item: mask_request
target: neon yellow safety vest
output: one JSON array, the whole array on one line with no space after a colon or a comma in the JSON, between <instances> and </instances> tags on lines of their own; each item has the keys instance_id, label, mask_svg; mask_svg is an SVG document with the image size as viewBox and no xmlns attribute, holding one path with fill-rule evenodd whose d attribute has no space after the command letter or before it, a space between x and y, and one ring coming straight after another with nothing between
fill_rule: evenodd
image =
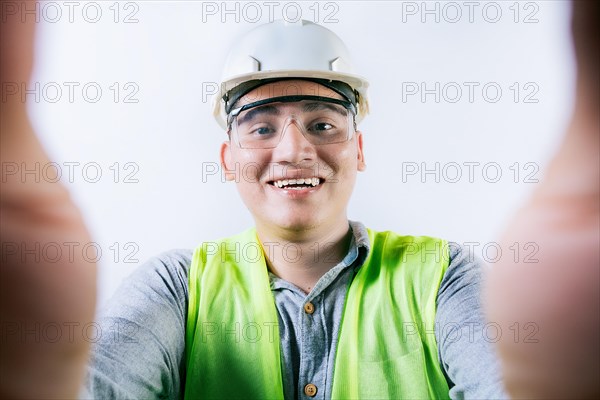
<instances>
[{"instance_id":1,"label":"neon yellow safety vest","mask_svg":"<svg viewBox=\"0 0 600 400\"><path fill-rule=\"evenodd\" d=\"M332 386L332 399L368 399L372 398L415 399L449 398L449 389L439 364L434 329L437 291L449 263L447 241L427 237L400 236L392 232L376 232L368 230L371 252L348 288L336 352ZM185 399L283 399L283 393L278 318L263 251L254 228L240 234L215 242L204 243L195 250L189 276L189 302L186 333L187 372Z\"/></svg>"}]
</instances>

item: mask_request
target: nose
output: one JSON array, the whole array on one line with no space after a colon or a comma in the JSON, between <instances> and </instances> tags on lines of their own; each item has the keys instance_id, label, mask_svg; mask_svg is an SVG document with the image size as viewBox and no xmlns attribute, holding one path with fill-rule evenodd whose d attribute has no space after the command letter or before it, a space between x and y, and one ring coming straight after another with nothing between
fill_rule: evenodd
<instances>
[{"instance_id":1,"label":"nose","mask_svg":"<svg viewBox=\"0 0 600 400\"><path fill-rule=\"evenodd\" d=\"M278 145L273 151L274 162L284 162L297 163L306 160L311 160L315 158L316 152L314 145L307 140L303 133L298 121L293 118L290 118L283 127L282 137Z\"/></svg>"}]
</instances>

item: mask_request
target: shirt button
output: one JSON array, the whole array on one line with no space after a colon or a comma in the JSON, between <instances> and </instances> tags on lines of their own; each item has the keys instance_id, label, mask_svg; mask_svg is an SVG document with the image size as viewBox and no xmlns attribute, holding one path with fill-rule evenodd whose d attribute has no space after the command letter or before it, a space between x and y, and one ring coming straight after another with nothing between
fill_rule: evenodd
<instances>
[{"instance_id":1,"label":"shirt button","mask_svg":"<svg viewBox=\"0 0 600 400\"><path fill-rule=\"evenodd\" d=\"M314 306L311 302L307 302L304 306L304 311L308 314L313 314L314 312Z\"/></svg>"},{"instance_id":2,"label":"shirt button","mask_svg":"<svg viewBox=\"0 0 600 400\"><path fill-rule=\"evenodd\" d=\"M306 384L304 388L304 392L307 396L312 397L313 397L316 395L317 391L317 387L313 384Z\"/></svg>"}]
</instances>

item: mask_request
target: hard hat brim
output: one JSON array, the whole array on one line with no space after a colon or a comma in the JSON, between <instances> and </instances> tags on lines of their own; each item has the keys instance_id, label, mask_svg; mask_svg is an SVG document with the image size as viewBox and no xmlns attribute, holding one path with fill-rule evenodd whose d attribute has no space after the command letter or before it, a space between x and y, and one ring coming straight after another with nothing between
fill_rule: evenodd
<instances>
[{"instance_id":1,"label":"hard hat brim","mask_svg":"<svg viewBox=\"0 0 600 400\"><path fill-rule=\"evenodd\" d=\"M369 85L368 81L363 77L359 75L329 71L286 70L282 71L263 71L244 74L232 77L221 83L218 92L213 96L212 101L213 114L216 120L223 129L227 129L225 108L223 98L231 89L242 83L253 80L280 78L284 79L297 78L310 78L334 80L347 83L351 87L359 93L358 113L356 117L356 122L359 123L368 111L367 89Z\"/></svg>"}]
</instances>

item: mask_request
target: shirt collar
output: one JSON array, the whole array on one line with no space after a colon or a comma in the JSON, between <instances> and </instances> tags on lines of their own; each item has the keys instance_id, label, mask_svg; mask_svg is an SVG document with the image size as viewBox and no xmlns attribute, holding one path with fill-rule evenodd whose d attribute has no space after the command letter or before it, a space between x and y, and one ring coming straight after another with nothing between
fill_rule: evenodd
<instances>
[{"instance_id":1,"label":"shirt collar","mask_svg":"<svg viewBox=\"0 0 600 400\"><path fill-rule=\"evenodd\" d=\"M329 281L334 279L341 271L352 266L355 272L363 265L370 251L370 243L366 227L362 223L355 221L349 221L349 224L353 234L352 233L351 241L348 252L342 261L337 265L332 268L322 277ZM290 283L278 277L269 271L268 271L272 289L289 288Z\"/></svg>"}]
</instances>

